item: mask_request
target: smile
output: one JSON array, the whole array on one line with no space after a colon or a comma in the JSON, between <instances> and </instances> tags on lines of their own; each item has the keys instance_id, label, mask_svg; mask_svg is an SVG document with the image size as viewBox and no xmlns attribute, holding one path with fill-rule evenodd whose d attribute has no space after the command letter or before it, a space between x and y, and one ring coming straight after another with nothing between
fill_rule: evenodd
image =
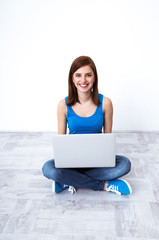
<instances>
[{"instance_id":1,"label":"smile","mask_svg":"<svg viewBox=\"0 0 159 240\"><path fill-rule=\"evenodd\" d=\"M84 88L88 86L88 84L78 84L83 88Z\"/></svg>"}]
</instances>

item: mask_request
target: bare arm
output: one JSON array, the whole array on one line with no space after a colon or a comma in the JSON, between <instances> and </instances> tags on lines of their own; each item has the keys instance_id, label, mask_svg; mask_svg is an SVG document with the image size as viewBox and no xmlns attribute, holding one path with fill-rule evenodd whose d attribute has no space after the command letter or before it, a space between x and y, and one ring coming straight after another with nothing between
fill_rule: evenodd
<instances>
[{"instance_id":1,"label":"bare arm","mask_svg":"<svg viewBox=\"0 0 159 240\"><path fill-rule=\"evenodd\" d=\"M67 124L66 118L67 110L64 98L63 100L60 101L58 105L57 111L58 125L58 134L66 134Z\"/></svg>"},{"instance_id":2,"label":"bare arm","mask_svg":"<svg viewBox=\"0 0 159 240\"><path fill-rule=\"evenodd\" d=\"M103 104L104 120L104 130L103 128L104 133L112 133L113 116L113 107L112 103L110 99L106 97L105 96L103 100Z\"/></svg>"}]
</instances>

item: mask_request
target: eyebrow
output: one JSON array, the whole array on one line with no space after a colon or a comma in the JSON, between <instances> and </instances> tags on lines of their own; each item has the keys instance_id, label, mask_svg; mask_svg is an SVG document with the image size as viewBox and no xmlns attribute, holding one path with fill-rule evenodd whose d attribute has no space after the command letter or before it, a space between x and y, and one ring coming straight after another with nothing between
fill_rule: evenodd
<instances>
[{"instance_id":1,"label":"eyebrow","mask_svg":"<svg viewBox=\"0 0 159 240\"><path fill-rule=\"evenodd\" d=\"M85 73L88 74L92 74L92 72L87 72L89 73ZM82 74L80 73L76 72L78 73L74 73L77 74Z\"/></svg>"}]
</instances>

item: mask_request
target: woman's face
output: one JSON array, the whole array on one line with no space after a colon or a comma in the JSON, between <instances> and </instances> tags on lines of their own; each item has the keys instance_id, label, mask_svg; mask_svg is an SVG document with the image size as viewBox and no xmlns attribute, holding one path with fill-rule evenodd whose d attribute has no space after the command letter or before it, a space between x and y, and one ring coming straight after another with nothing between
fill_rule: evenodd
<instances>
[{"instance_id":1,"label":"woman's face","mask_svg":"<svg viewBox=\"0 0 159 240\"><path fill-rule=\"evenodd\" d=\"M86 92L91 91L92 88L95 81L95 78L94 73L92 69L89 65L85 65L87 66L84 66L78 69L73 75L73 82L76 87L78 92L84 92L82 93Z\"/></svg>"}]
</instances>

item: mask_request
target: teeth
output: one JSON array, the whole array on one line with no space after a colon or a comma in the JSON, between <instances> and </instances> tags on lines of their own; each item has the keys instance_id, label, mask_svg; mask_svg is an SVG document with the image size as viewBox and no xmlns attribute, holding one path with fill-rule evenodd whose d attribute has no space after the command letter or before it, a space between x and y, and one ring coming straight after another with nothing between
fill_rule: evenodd
<instances>
[{"instance_id":1,"label":"teeth","mask_svg":"<svg viewBox=\"0 0 159 240\"><path fill-rule=\"evenodd\" d=\"M79 85L83 87L88 86L86 85Z\"/></svg>"}]
</instances>

